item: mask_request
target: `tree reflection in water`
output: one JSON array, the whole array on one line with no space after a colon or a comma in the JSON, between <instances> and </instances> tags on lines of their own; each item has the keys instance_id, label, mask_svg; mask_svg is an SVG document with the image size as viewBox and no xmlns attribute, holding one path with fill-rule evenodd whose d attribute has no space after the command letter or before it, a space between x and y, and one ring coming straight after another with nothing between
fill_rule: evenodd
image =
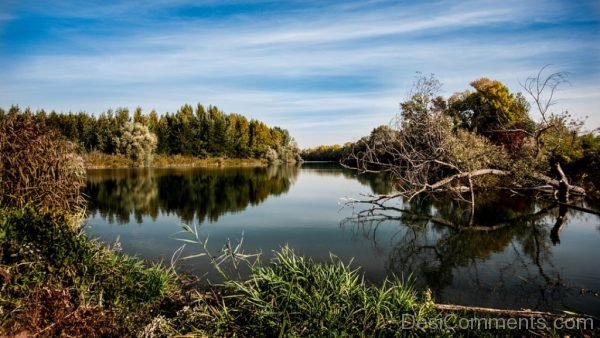
<instances>
[{"instance_id":1,"label":"tree reflection in water","mask_svg":"<svg viewBox=\"0 0 600 338\"><path fill-rule=\"evenodd\" d=\"M361 184L369 187L372 193L377 194L389 194L393 192L393 186L388 174L384 174L364 173L360 174L355 170L343 168L337 163L331 162L308 162L303 165L302 169L321 176L342 176L347 179L356 180Z\"/></svg>"},{"instance_id":2,"label":"tree reflection in water","mask_svg":"<svg viewBox=\"0 0 600 338\"><path fill-rule=\"evenodd\" d=\"M98 213L111 223L116 222L120 224L128 223L132 215L138 223L142 223L142 216L150 216L154 221L159 214L176 214L184 223L215 221L222 215L228 212L242 211L250 205L256 205L264 201L271 195L277 196L288 191L298 174L298 168L294 166L272 166L265 168L190 169L121 169L96 171L92 170L88 171L84 194L88 196L88 212L90 216Z\"/></svg>"},{"instance_id":3,"label":"tree reflection in water","mask_svg":"<svg viewBox=\"0 0 600 338\"><path fill-rule=\"evenodd\" d=\"M387 273L399 276L412 275L419 287L431 289L438 300L451 299L456 303L456 287L470 288L461 292L487 297L493 294L494 304L552 309L567 307L564 301L568 294L578 293L580 289L563 279L559 270L553 266L552 247L560 243L559 233L567 218L567 213L575 214L579 212L551 203L539 203L530 198L489 193L478 196L478 206L472 219L470 208L455 200L443 198L424 198L394 205L374 204L355 212L353 216L342 221L340 225L372 240L375 247L391 245L386 264ZM395 223L401 225L393 236L389 237L390 243L378 243L377 231L379 227ZM447 292L455 292L453 296L445 297Z\"/></svg>"}]
</instances>

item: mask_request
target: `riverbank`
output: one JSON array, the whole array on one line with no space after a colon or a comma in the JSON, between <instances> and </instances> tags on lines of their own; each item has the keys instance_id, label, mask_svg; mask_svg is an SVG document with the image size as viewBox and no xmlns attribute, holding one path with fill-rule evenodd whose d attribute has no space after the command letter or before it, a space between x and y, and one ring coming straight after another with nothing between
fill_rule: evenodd
<instances>
[{"instance_id":1,"label":"riverbank","mask_svg":"<svg viewBox=\"0 0 600 338\"><path fill-rule=\"evenodd\" d=\"M118 244L108 247L89 239L73 226L69 225L65 216L59 215L40 214L30 208L12 210L0 209L0 336L130 336L139 330L139 325L151 321L156 314L163 312L182 295L181 283L175 274L159 264L153 264L131 256L119 253Z\"/></svg>"},{"instance_id":2,"label":"riverbank","mask_svg":"<svg viewBox=\"0 0 600 338\"><path fill-rule=\"evenodd\" d=\"M0 335L51 336L133 336L150 337L192 334L202 336L319 336L323 335L362 336L447 336L466 334L482 336L537 333L542 335L589 334L598 332L589 330L590 321L586 330L535 328L492 326L493 330L479 326L461 326L471 322L480 325L487 318L500 318L490 324L497 325L510 318L519 323L523 317L530 322L540 323L568 317L529 311L473 312L473 308L457 307L436 304L428 290L422 293L415 290L410 280L391 279L378 286L367 283L357 269L334 257L328 262L318 262L296 255L289 247L277 251L274 260L251 265L249 277L243 281L228 278L224 283L206 288L191 287L185 276L180 276L164 264L154 264L120 253L118 243L110 248L88 238L77 229L68 226L63 218L39 214L31 209L0 211ZM233 251L229 257L244 258ZM226 269L227 261L218 269Z\"/></svg>"},{"instance_id":3,"label":"riverbank","mask_svg":"<svg viewBox=\"0 0 600 338\"><path fill-rule=\"evenodd\" d=\"M149 167L154 168L194 167L210 167L214 168L223 167L260 167L268 165L268 161L264 159L255 159L217 158L199 158L191 156L177 155L155 155ZM84 165L86 169L128 168L133 167L133 161L122 155L112 155L95 152L80 155L84 161Z\"/></svg>"}]
</instances>

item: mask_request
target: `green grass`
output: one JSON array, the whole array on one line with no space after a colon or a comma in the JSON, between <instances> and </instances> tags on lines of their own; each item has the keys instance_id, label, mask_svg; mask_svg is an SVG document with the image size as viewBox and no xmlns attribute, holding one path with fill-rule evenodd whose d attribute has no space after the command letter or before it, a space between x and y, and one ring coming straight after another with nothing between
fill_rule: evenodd
<instances>
[{"instance_id":1,"label":"green grass","mask_svg":"<svg viewBox=\"0 0 600 338\"><path fill-rule=\"evenodd\" d=\"M421 298L410 283L396 279L386 281L379 287L367 283L358 271L333 256L330 262L320 263L297 255L290 249L286 247L275 253L275 259L268 265L256 264L252 266L251 276L245 281L229 280L209 294L199 294L194 306L188 308L162 328L179 328L179 333L198 332L212 336L276 336L280 335L296 337L315 336L394 336L402 332L402 314L409 314L417 319L439 316L427 294ZM429 335L431 331L425 328L406 332L416 335ZM439 335L451 334L444 331L435 331Z\"/></svg>"},{"instance_id":2,"label":"green grass","mask_svg":"<svg viewBox=\"0 0 600 338\"><path fill-rule=\"evenodd\" d=\"M242 281L228 279L223 284L214 286L209 292L197 293L194 301L170 318L159 316L144 331L147 336L154 334L173 335L183 334L206 336L267 337L450 337L458 336L475 337L518 336L556 336L593 334L599 331L564 330L559 332L549 329L521 330L475 328L471 330L462 329L459 323L471 320L478 321L495 317L483 314L444 312L437 309L429 291L419 293L412 286L412 282L395 279L385 280L382 285L374 285L365 281L359 271L334 256L327 262L318 262L296 255L288 246L275 253L275 257L269 264L257 263L252 264L250 277Z\"/></svg>"},{"instance_id":3,"label":"green grass","mask_svg":"<svg viewBox=\"0 0 600 338\"><path fill-rule=\"evenodd\" d=\"M2 275L0 293L0 333L37 332L51 326L51 332L43 331L48 334L83 334L82 328L87 328L92 332L100 332L101 325L107 326L112 334L132 332L144 324L157 314L163 302L176 296L179 291L179 285L175 275L158 264L150 264L134 257L120 254L88 238L67 225L61 216L40 215L30 209L0 212L0 271ZM79 322L79 326L71 327L73 322ZM68 313L60 314L63 309L69 309ZM51 313L58 313L57 317Z\"/></svg>"}]
</instances>

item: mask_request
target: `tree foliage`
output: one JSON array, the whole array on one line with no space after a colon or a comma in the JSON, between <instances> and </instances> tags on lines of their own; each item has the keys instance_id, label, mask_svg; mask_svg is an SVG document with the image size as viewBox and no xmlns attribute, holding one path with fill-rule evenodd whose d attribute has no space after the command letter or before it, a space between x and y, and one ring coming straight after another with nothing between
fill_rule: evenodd
<instances>
[{"instance_id":1,"label":"tree foliage","mask_svg":"<svg viewBox=\"0 0 600 338\"><path fill-rule=\"evenodd\" d=\"M468 90L449 97L447 114L452 117L458 127L484 135L495 143L504 145L511 151L517 150L522 144L526 135L534 130L534 124L528 114L530 106L523 95L519 93L515 94L511 93L507 87L499 81L486 78L481 78L470 83L475 91Z\"/></svg>"},{"instance_id":2,"label":"tree foliage","mask_svg":"<svg viewBox=\"0 0 600 338\"><path fill-rule=\"evenodd\" d=\"M401 111L393 124L375 129L370 136L357 142L350 153L343 159L343 163L364 172L389 172L397 183L399 194L410 198L424 192L447 190L458 192L471 191L471 203L475 203L473 190L490 188L498 184L499 179L504 181L505 186L515 185L521 187L544 183L558 190L563 185L577 193L584 193L582 188L569 185L568 179L560 166L576 161L584 156L582 138L579 134L581 123L573 120L567 113L556 114L550 111L551 103L543 101L543 88L551 88L552 94L563 78L550 75L551 80L544 80L539 74L526 82L525 89L533 97L542 119L536 123L529 115L530 106L522 94L514 94L501 82L485 78L475 80L470 84L476 91L466 91L454 94L447 100L437 94L442 84L432 75L426 77L419 74L408 99L400 104ZM558 181L549 177L556 174L560 175ZM593 139L588 137L589 145Z\"/></svg>"},{"instance_id":3,"label":"tree foliage","mask_svg":"<svg viewBox=\"0 0 600 338\"><path fill-rule=\"evenodd\" d=\"M139 122L125 122L125 124L121 127L120 134L115 141L118 152L127 156L137 165L144 166L150 164L157 145L157 139L155 135L149 131L148 127L143 125Z\"/></svg>"},{"instance_id":4,"label":"tree foliage","mask_svg":"<svg viewBox=\"0 0 600 338\"><path fill-rule=\"evenodd\" d=\"M106 111L96 116L85 112L61 114L54 112L46 113L43 109L34 113L27 110L39 124L56 130L67 139L76 144L79 150L83 152L97 151L108 154L126 153L118 142L128 123L145 127L156 136L156 150L157 154L194 156L199 158L214 157L245 158L265 158L268 148L275 149L278 158L287 161L295 160L299 151L293 139L287 130L277 127L270 127L261 121L249 120L241 114L226 114L214 106L205 107L199 104L195 107L186 104L174 113L159 114L154 110L146 115L138 106L132 116L127 108ZM139 126L134 130L141 130Z\"/></svg>"},{"instance_id":5,"label":"tree foliage","mask_svg":"<svg viewBox=\"0 0 600 338\"><path fill-rule=\"evenodd\" d=\"M337 144L333 145L322 145L315 147L302 150L301 155L302 159L309 161L331 161L338 162L344 157L351 151L352 144L353 143L349 142L342 146Z\"/></svg>"}]
</instances>

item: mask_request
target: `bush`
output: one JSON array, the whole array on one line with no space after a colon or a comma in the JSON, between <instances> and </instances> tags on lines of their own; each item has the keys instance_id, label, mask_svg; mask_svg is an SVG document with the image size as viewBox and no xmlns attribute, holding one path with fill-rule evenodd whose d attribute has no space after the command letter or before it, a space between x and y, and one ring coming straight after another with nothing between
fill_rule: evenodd
<instances>
[{"instance_id":1,"label":"bush","mask_svg":"<svg viewBox=\"0 0 600 338\"><path fill-rule=\"evenodd\" d=\"M17 109L13 109L0 123L0 207L9 208L21 208L27 206L31 206L42 212L56 213L67 212L72 215L81 214L85 202L80 193L80 188L84 185L85 173L82 159L74 153L75 145L65 140L53 131L46 130L29 114L20 114Z\"/></svg>"},{"instance_id":2,"label":"bush","mask_svg":"<svg viewBox=\"0 0 600 338\"><path fill-rule=\"evenodd\" d=\"M60 215L39 214L28 208L23 210L0 213L0 271L4 278L0 280L0 334L38 331L52 324L52 329L43 335L115 335L131 333L150 320L164 300L178 291L174 275L158 265L148 265L139 259L117 253L89 239L84 235L65 225L66 219Z\"/></svg>"},{"instance_id":3,"label":"bush","mask_svg":"<svg viewBox=\"0 0 600 338\"><path fill-rule=\"evenodd\" d=\"M510 162L509 156L503 147L492 144L488 139L482 136L462 130L459 130L454 133L448 135L444 152L444 160L454 164L462 171L473 171L477 169L494 167L495 168L501 168L508 165Z\"/></svg>"},{"instance_id":4,"label":"bush","mask_svg":"<svg viewBox=\"0 0 600 338\"><path fill-rule=\"evenodd\" d=\"M277 151L269 147L266 152L264 156L267 161L272 164L272 163L276 163L279 159L279 155L278 155Z\"/></svg>"},{"instance_id":5,"label":"bush","mask_svg":"<svg viewBox=\"0 0 600 338\"><path fill-rule=\"evenodd\" d=\"M157 139L156 135L149 131L148 127L145 126L140 123L136 123L126 122L121 129L121 135L115 139L119 153L127 156L133 161L134 165L141 166L147 166L151 164L153 156L157 146Z\"/></svg>"}]
</instances>

